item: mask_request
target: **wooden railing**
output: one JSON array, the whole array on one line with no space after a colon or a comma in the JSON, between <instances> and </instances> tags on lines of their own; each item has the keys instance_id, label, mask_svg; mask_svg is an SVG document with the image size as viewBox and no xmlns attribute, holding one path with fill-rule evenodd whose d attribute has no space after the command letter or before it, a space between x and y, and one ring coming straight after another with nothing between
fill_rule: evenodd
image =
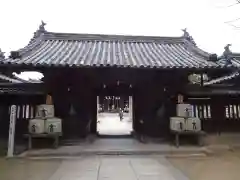
<instances>
[{"instance_id":1,"label":"wooden railing","mask_svg":"<svg viewBox=\"0 0 240 180\"><path fill-rule=\"evenodd\" d=\"M211 106L209 102L205 101L197 101L195 102L191 102L193 111L193 116L201 119L201 121L202 129L207 132L211 132L214 131L214 122L212 116L211 110Z\"/></svg>"},{"instance_id":2,"label":"wooden railing","mask_svg":"<svg viewBox=\"0 0 240 180\"><path fill-rule=\"evenodd\" d=\"M240 133L240 98L234 97L236 98L230 97L223 99L220 98L222 97L218 97L221 99L217 99L220 103L216 102L216 99L212 99L208 98L205 99L189 98L188 103L192 104L193 110L193 116L196 117L200 118L202 122L202 129L207 132L234 132L239 131ZM215 109L215 114L213 111L214 107Z\"/></svg>"},{"instance_id":3,"label":"wooden railing","mask_svg":"<svg viewBox=\"0 0 240 180\"><path fill-rule=\"evenodd\" d=\"M36 109L36 105L33 105L26 104L22 105L17 105L16 121L16 125L15 134L16 139L21 138L22 138L22 135L28 133L28 120L34 118L35 116ZM9 109L9 114L10 112L10 107Z\"/></svg>"},{"instance_id":4,"label":"wooden railing","mask_svg":"<svg viewBox=\"0 0 240 180\"><path fill-rule=\"evenodd\" d=\"M232 102L234 103L229 102L226 104L225 105L225 117L223 122L222 123L222 131L235 132L240 132L240 99L239 102Z\"/></svg>"},{"instance_id":5,"label":"wooden railing","mask_svg":"<svg viewBox=\"0 0 240 180\"><path fill-rule=\"evenodd\" d=\"M216 131L215 124L212 112L211 99L209 98L195 98L193 97L188 99L188 103L192 105L193 112L193 116L199 118L200 118L201 122L202 130L206 132L212 132Z\"/></svg>"}]
</instances>

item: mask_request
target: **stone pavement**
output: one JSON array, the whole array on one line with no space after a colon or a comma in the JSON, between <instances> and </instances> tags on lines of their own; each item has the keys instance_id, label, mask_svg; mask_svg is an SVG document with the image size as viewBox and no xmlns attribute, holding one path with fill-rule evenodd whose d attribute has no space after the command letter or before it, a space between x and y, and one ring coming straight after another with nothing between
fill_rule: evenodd
<instances>
[{"instance_id":1,"label":"stone pavement","mask_svg":"<svg viewBox=\"0 0 240 180\"><path fill-rule=\"evenodd\" d=\"M154 157L154 156L112 156L86 156L84 157L80 157L73 159L64 159L56 165L53 164L54 160L46 160L48 161L41 160L29 161L30 165L26 163L27 168L26 167L22 167L23 172L17 170L16 173L14 168L8 172L12 171L10 176L1 177L1 172L0 175L0 180L16 180L14 179L22 180L86 180L189 180L183 174L172 166L164 157L158 156ZM29 167L34 161L36 169ZM46 168L45 168L46 174L43 173L44 163ZM52 170L50 175L48 171ZM37 163L42 164L37 166ZM21 176L17 175L21 173ZM48 165L49 161L51 163ZM25 171L27 169L30 171ZM50 169L46 169L47 167Z\"/></svg>"},{"instance_id":2,"label":"stone pavement","mask_svg":"<svg viewBox=\"0 0 240 180\"><path fill-rule=\"evenodd\" d=\"M90 143L86 142L81 142L77 145L71 146L62 146L57 149L50 149L52 148L44 149L35 149L27 151L20 155L20 157L35 156L43 156L41 157L48 156L69 156L90 155L128 155L142 155L159 154L163 155L170 154L205 154L209 152L205 147L189 146L180 146L178 149L174 146L168 144L158 143L151 143L144 144L132 138L120 139L113 139L97 138L95 141Z\"/></svg>"},{"instance_id":3,"label":"stone pavement","mask_svg":"<svg viewBox=\"0 0 240 180\"><path fill-rule=\"evenodd\" d=\"M84 179L89 180L116 180L120 179L127 180L131 179L134 180L165 180L163 179L172 180L239 180L240 174L240 151L230 151L226 152L222 152L218 155L203 157L190 157L178 158L180 157L166 158L158 155L138 156L86 156L72 157L52 158L40 159L36 158L28 159L0 159L0 180L78 180Z\"/></svg>"}]
</instances>

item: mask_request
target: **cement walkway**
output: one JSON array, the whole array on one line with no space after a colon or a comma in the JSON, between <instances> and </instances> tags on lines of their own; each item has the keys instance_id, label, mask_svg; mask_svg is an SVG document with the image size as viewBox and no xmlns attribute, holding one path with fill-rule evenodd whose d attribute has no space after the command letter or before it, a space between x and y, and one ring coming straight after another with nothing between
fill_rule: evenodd
<instances>
[{"instance_id":1,"label":"cement walkway","mask_svg":"<svg viewBox=\"0 0 240 180\"><path fill-rule=\"evenodd\" d=\"M155 157L147 156L143 157L133 156L89 156L87 157L79 157L74 159L56 160L24 160L26 161L16 160L10 162L9 167L1 168L0 171L0 179L3 180L188 180L180 171L176 169L163 157ZM1 169L5 171L1 173ZM0 163L1 166L1 160Z\"/></svg>"},{"instance_id":2,"label":"cement walkway","mask_svg":"<svg viewBox=\"0 0 240 180\"><path fill-rule=\"evenodd\" d=\"M97 139L92 143L83 142L77 145L71 146L62 146L57 149L38 149L27 151L20 155L21 157L30 156L42 156L40 157L49 156L68 156L91 155L103 155L101 154L107 155L111 154L112 155L133 155L140 155L159 154L163 155L170 154L200 154L207 153L207 149L203 147L191 146L184 146L177 148L174 146L168 144L154 143L150 143L144 144L134 139L106 139Z\"/></svg>"},{"instance_id":3,"label":"cement walkway","mask_svg":"<svg viewBox=\"0 0 240 180\"><path fill-rule=\"evenodd\" d=\"M136 158L124 157L120 158L116 157L106 157L102 158L96 157L94 158L85 158L81 160L69 161L64 161L58 169L49 180L107 180L105 179L112 180L186 180L188 179L184 176L177 170L170 165L166 159L162 158L157 159L149 158Z\"/></svg>"}]
</instances>

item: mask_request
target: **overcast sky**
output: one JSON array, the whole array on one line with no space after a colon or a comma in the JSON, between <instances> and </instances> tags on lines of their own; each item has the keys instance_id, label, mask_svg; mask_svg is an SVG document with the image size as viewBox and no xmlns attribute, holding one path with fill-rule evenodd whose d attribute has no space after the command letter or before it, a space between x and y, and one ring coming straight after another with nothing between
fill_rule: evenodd
<instances>
[{"instance_id":1,"label":"overcast sky","mask_svg":"<svg viewBox=\"0 0 240 180\"><path fill-rule=\"evenodd\" d=\"M178 36L182 35L181 29L186 28L193 37L197 44L200 48L211 53L221 54L225 45L231 42L233 51L240 52L240 27L239 29L225 23L224 22L240 18L240 5L228 6L236 3L236 0L43 0L39 1L33 0L2 0L0 3L0 20L1 24L0 29L0 47L4 52L8 52L12 50L16 50L25 46L32 37L42 20L47 23L46 30L56 32L89 33L110 34L145 35L168 36ZM232 23L235 26L240 26L240 20Z\"/></svg>"}]
</instances>

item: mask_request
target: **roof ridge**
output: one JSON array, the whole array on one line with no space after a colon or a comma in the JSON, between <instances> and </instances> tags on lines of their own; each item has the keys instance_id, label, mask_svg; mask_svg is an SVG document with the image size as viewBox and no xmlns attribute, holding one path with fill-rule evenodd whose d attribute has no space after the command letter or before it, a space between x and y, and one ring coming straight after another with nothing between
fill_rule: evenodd
<instances>
[{"instance_id":1,"label":"roof ridge","mask_svg":"<svg viewBox=\"0 0 240 180\"><path fill-rule=\"evenodd\" d=\"M220 83L224 81L234 79L238 77L239 77L240 74L239 71L233 71L235 72L231 72L231 74L226 75L213 79L212 79L209 81L204 83L204 86L206 86Z\"/></svg>"},{"instance_id":2,"label":"roof ridge","mask_svg":"<svg viewBox=\"0 0 240 180\"><path fill-rule=\"evenodd\" d=\"M69 33L51 32L47 32L45 33L44 34L45 40L62 40L89 41L119 41L130 42L128 41L135 42L150 42L159 41L164 42L164 41L168 42L183 43L184 39L181 35L180 37L176 36L171 37L169 36L153 36L133 35L128 35L108 34L98 34L78 33Z\"/></svg>"},{"instance_id":3,"label":"roof ridge","mask_svg":"<svg viewBox=\"0 0 240 180\"><path fill-rule=\"evenodd\" d=\"M185 41L184 41L187 48L191 51L197 55L201 56L199 57L210 58L211 53L205 51L200 48L195 44L191 43L190 41L186 39Z\"/></svg>"},{"instance_id":4,"label":"roof ridge","mask_svg":"<svg viewBox=\"0 0 240 180\"><path fill-rule=\"evenodd\" d=\"M232 56L239 56L240 58L240 53L238 52L232 52Z\"/></svg>"}]
</instances>

